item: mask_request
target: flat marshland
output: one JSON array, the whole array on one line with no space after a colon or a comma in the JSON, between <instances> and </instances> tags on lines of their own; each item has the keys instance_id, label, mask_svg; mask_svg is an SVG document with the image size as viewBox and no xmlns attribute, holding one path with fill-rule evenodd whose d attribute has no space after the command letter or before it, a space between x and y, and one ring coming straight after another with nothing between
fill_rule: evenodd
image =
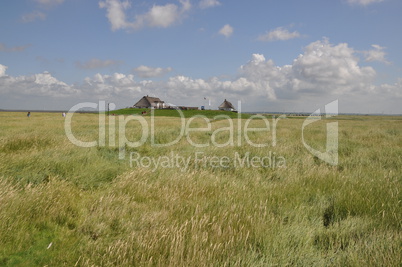
<instances>
[{"instance_id":1,"label":"flat marshland","mask_svg":"<svg viewBox=\"0 0 402 267\"><path fill-rule=\"evenodd\" d=\"M274 120L269 116L270 131L244 131L245 124L250 128L267 127L264 120L209 118L185 118L192 128L199 128L204 130L181 133L181 118L158 116L152 119L149 115L143 117L144 125L135 120L125 122L124 135L129 143L141 142L136 148L128 145L119 148L119 131L123 116L105 117L104 132L99 131L99 114L73 114L71 127L76 140L99 142L91 147L78 147L68 139L65 130L65 118L55 113L32 113L29 119L25 113L1 112L0 118L0 265L9 266L275 266L400 266L402 259L402 116L339 116L313 123L304 129L304 141L316 150L325 151L327 123L338 122L339 161L336 166L329 165L310 153L302 143L302 125L305 118L287 118L278 120L273 132ZM155 127L143 141L145 124L151 129L152 121ZM254 144L267 144L260 148ZM175 144L161 146L170 142Z\"/></svg>"}]
</instances>

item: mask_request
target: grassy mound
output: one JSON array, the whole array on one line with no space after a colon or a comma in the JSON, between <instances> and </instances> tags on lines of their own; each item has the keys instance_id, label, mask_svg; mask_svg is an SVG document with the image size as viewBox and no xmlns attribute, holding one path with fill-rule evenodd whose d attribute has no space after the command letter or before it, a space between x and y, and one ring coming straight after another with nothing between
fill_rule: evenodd
<instances>
[{"instance_id":1,"label":"grassy mound","mask_svg":"<svg viewBox=\"0 0 402 267\"><path fill-rule=\"evenodd\" d=\"M110 114L121 115L141 115L143 111L147 113L142 116L150 116L153 111L155 116L178 117L182 116L177 110L171 109L156 109L151 111L151 109L145 109L127 108L113 111L110 111ZM252 116L251 114L244 114L246 113L239 114L234 112L217 110L181 110L181 111L185 118L189 118L198 115L204 116L208 118L212 118L223 115L232 118L238 118L246 119Z\"/></svg>"}]
</instances>

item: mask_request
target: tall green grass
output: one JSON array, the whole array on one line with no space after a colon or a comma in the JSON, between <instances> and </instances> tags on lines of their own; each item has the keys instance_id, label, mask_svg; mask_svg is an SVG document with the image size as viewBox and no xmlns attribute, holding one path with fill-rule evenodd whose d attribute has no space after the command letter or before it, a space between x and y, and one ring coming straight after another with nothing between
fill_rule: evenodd
<instances>
[{"instance_id":1,"label":"tall green grass","mask_svg":"<svg viewBox=\"0 0 402 267\"><path fill-rule=\"evenodd\" d=\"M264 148L257 148L247 145L242 132L242 144L220 148L212 146L197 148L189 145L185 136L172 147L154 147L149 140L138 148L127 147L125 160L118 160L119 147L101 146L82 149L70 143L64 132L64 119L57 114L35 113L28 119L23 113L0 113L0 265L9 266L252 266L399 266L402 261L401 205L402 121L400 117L335 117L339 122L339 166L331 166L314 157L304 147L301 140L302 119L283 119L278 122L276 147L272 143L272 132L250 132L249 137L252 142L270 144ZM194 161L195 152L201 152L206 156L231 157L236 154L265 157L269 151L286 159L286 166L281 168L219 167L201 166ZM169 156L173 153L185 157L192 157L188 169L170 168L155 169L129 165L129 152L151 157ZM73 132L77 137L87 140L98 140L98 116L91 114L75 114L73 118ZM174 140L180 131L180 119L172 117L155 118L155 142L164 143ZM306 127L305 138L307 143L317 149L325 148L325 121ZM213 131L229 125L226 120L211 120L212 131L188 133L194 143L210 143ZM141 133L138 123L130 122L125 130L129 139L134 141ZM228 132L223 131L215 135L217 142L224 143L230 138ZM205 127L205 120L194 120L192 127ZM264 127L263 121L257 119L249 127ZM234 128L240 123L244 126L245 120L235 120Z\"/></svg>"}]
</instances>

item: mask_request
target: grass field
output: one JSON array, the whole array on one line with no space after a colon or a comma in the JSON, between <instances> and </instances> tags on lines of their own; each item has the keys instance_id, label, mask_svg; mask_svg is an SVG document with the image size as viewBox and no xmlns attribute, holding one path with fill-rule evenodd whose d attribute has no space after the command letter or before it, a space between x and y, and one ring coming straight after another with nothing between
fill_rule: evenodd
<instances>
[{"instance_id":1,"label":"grass field","mask_svg":"<svg viewBox=\"0 0 402 267\"><path fill-rule=\"evenodd\" d=\"M237 120L213 119L213 115L191 121L191 127L205 128L209 122L212 129L187 133L172 146L154 146L174 141L180 132L181 120L174 116L155 116L154 140L147 139L140 147L125 147L125 160L119 159L118 130L122 116L107 116L105 143L86 148L74 146L66 137L62 114L33 113L29 119L22 113L0 112L0 266L400 266L402 259L402 117L381 116L339 116L331 119L339 122L339 165L329 165L309 153L301 141L303 118L284 118L277 122L276 132L247 132L249 142L269 145L261 149L248 144L243 131L238 135L239 124L243 130L247 119ZM99 114L75 114L72 119L72 129L76 138L85 141L99 140ZM323 120L310 125L304 132L306 142L315 149L325 150L327 120ZM131 121L126 123L125 134L130 142L138 141L142 133L138 123ZM267 157L264 166L256 162L242 164L239 160ZM265 127L262 119L250 122L249 127ZM154 165L151 161L159 159L165 164ZM143 116L144 120L151 126L151 117ZM196 144L206 144L202 147L190 145L189 140ZM231 139L230 128L237 129ZM228 140L234 140L234 145L226 145ZM180 159L189 160L186 165Z\"/></svg>"}]
</instances>

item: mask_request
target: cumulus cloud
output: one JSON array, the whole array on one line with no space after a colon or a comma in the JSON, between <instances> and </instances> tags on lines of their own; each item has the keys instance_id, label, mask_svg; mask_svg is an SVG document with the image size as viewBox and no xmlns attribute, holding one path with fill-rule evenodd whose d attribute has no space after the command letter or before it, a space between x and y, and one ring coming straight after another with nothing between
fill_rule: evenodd
<instances>
[{"instance_id":1,"label":"cumulus cloud","mask_svg":"<svg viewBox=\"0 0 402 267\"><path fill-rule=\"evenodd\" d=\"M136 82L134 79L134 75L127 75L119 73L115 73L111 75L102 75L98 73L91 78L85 78L84 82L80 87L83 91L94 96L98 98L108 98L117 96L120 97L131 97L137 93L141 92L141 88L147 83L145 82Z\"/></svg>"},{"instance_id":2,"label":"cumulus cloud","mask_svg":"<svg viewBox=\"0 0 402 267\"><path fill-rule=\"evenodd\" d=\"M130 3L127 1L122 2L118 0L107 0L103 2L99 2L99 6L100 8L104 8L108 11L106 15L111 25L113 31L115 30L122 29L130 27L130 24L126 19L125 9L127 9L130 7Z\"/></svg>"},{"instance_id":3,"label":"cumulus cloud","mask_svg":"<svg viewBox=\"0 0 402 267\"><path fill-rule=\"evenodd\" d=\"M358 64L358 59L355 55L356 51L345 43L341 43L337 45L333 45L329 43L328 39L323 39L325 40L313 42L305 48L304 54L295 59L292 65L293 80L297 86L293 87L298 90L310 90L316 92L320 92L325 91L340 94L350 92L365 91L370 89L370 86L376 75L375 70L371 67L360 67Z\"/></svg>"},{"instance_id":4,"label":"cumulus cloud","mask_svg":"<svg viewBox=\"0 0 402 267\"><path fill-rule=\"evenodd\" d=\"M233 33L234 31L233 27L228 24L224 25L219 31L219 35L220 34L226 37L226 38L230 37Z\"/></svg>"},{"instance_id":5,"label":"cumulus cloud","mask_svg":"<svg viewBox=\"0 0 402 267\"><path fill-rule=\"evenodd\" d=\"M385 1L383 0L347 0L347 2L351 5L356 5L365 6L375 3L379 3Z\"/></svg>"},{"instance_id":6,"label":"cumulus cloud","mask_svg":"<svg viewBox=\"0 0 402 267\"><path fill-rule=\"evenodd\" d=\"M121 61L113 60L103 60L94 58L88 61L82 63L79 61L76 62L76 66L77 68L86 69L95 69L109 67L119 65L123 63Z\"/></svg>"},{"instance_id":7,"label":"cumulus cloud","mask_svg":"<svg viewBox=\"0 0 402 267\"><path fill-rule=\"evenodd\" d=\"M161 67L154 68L142 65L138 67L133 69L133 72L138 76L142 78L146 78L159 77L164 75L172 71L172 69L171 67L165 68L159 68Z\"/></svg>"},{"instance_id":8,"label":"cumulus cloud","mask_svg":"<svg viewBox=\"0 0 402 267\"><path fill-rule=\"evenodd\" d=\"M130 2L117 0L106 0L99 2L99 7L107 9L107 17L111 25L113 31L121 29L135 29L137 30L146 27L152 27L167 28L181 21L186 14L191 8L190 0L180 0L181 7L175 4L153 5L146 13L138 15L131 21L126 18L126 10L131 7Z\"/></svg>"},{"instance_id":9,"label":"cumulus cloud","mask_svg":"<svg viewBox=\"0 0 402 267\"><path fill-rule=\"evenodd\" d=\"M398 97L402 97L402 78L400 78L393 84L383 84L376 88L376 92L379 94L384 95L389 95Z\"/></svg>"},{"instance_id":10,"label":"cumulus cloud","mask_svg":"<svg viewBox=\"0 0 402 267\"><path fill-rule=\"evenodd\" d=\"M170 26L180 19L180 10L178 6L174 4L167 4L162 6L160 5L154 5L147 13L137 16L134 24L136 28L137 27L141 28L145 26L156 27L166 28Z\"/></svg>"},{"instance_id":11,"label":"cumulus cloud","mask_svg":"<svg viewBox=\"0 0 402 267\"><path fill-rule=\"evenodd\" d=\"M299 32L298 33L297 31L291 32L287 29L283 27L279 27L277 28L260 36L259 35L258 40L263 41L276 41L281 40L279 41L287 40L291 39L298 38L301 36Z\"/></svg>"},{"instance_id":12,"label":"cumulus cloud","mask_svg":"<svg viewBox=\"0 0 402 267\"><path fill-rule=\"evenodd\" d=\"M0 65L0 92L1 96L14 95L30 95L54 97L68 97L82 99L108 99L121 102L147 94L156 95L176 101L193 104L207 96L213 99L245 99L249 102L270 103L288 100L306 107L311 99L346 98L349 102L358 104L362 96L371 101L380 97L386 101L391 98L395 103L402 95L402 78L393 84L375 85L376 72L372 67L359 65L359 59L356 55L360 53L345 43L331 44L327 38L308 44L300 54L289 65L277 66L274 61L261 54L253 54L248 62L239 68L237 74L229 78L213 77L206 79L199 79L181 75L170 77L166 80L154 81L144 79L167 73L172 68L153 68L145 66L140 66L134 69L134 74L115 73L110 75L97 74L92 77L88 77L80 84L69 85L57 79L47 72L28 76L11 77L6 74L7 66ZM143 80L135 80L135 74L139 76Z\"/></svg>"},{"instance_id":13,"label":"cumulus cloud","mask_svg":"<svg viewBox=\"0 0 402 267\"><path fill-rule=\"evenodd\" d=\"M271 59L267 59L261 54L253 54L249 62L240 67L236 76L226 80L216 77L208 79L194 79L183 75L171 77L166 81L155 82L149 81L136 81L133 74L128 75L117 73L110 75L97 74L91 78L87 77L81 85L70 86L57 80L48 73L38 74L33 76L9 77L5 74L6 67L1 65L0 70L2 77L2 87L12 88L16 87L23 91L27 88L34 88L30 91L39 90L39 85L44 86L43 93L57 92L58 94L80 91L96 96L117 95L128 95L133 92L138 92L146 90L161 90L165 93L190 97L196 95L245 95L264 98L273 100L278 99L295 99L305 95L333 95L366 93L375 91L373 84L376 74L375 70L371 67L361 67L355 50L344 43L332 45L327 38L312 43L305 47L304 52L294 59L290 65L278 66ZM132 71L141 78L150 78L163 75L171 71L171 68L155 68L144 66L139 66ZM85 65L89 68L108 65L106 61L94 61ZM389 91L400 85L382 86Z\"/></svg>"},{"instance_id":14,"label":"cumulus cloud","mask_svg":"<svg viewBox=\"0 0 402 267\"><path fill-rule=\"evenodd\" d=\"M209 8L221 5L221 3L217 0L203 0L199 2L199 6L202 10L203 9Z\"/></svg>"},{"instance_id":15,"label":"cumulus cloud","mask_svg":"<svg viewBox=\"0 0 402 267\"><path fill-rule=\"evenodd\" d=\"M0 64L0 94L7 94L31 96L63 97L77 95L81 92L79 90L59 80L52 76L49 72L45 72L28 76L19 76L15 77L7 75L6 72L7 67Z\"/></svg>"},{"instance_id":16,"label":"cumulus cloud","mask_svg":"<svg viewBox=\"0 0 402 267\"><path fill-rule=\"evenodd\" d=\"M306 95L313 96L367 93L374 90L372 83L376 75L375 70L371 67L360 67L354 49L343 43L336 45L331 44L325 39L311 43L305 48L303 53L294 60L291 65L278 66L270 59L266 59L262 54L253 54L251 60L241 67L237 76L229 80L224 80L214 77L208 80L191 78L183 76L171 77L163 87L169 90L188 96L196 94L205 95L223 94L228 95L246 95L274 100L279 99L295 99Z\"/></svg>"},{"instance_id":17,"label":"cumulus cloud","mask_svg":"<svg viewBox=\"0 0 402 267\"><path fill-rule=\"evenodd\" d=\"M91 77L86 77L81 84L77 84L69 85L52 76L49 72L45 72L28 76L20 76L14 77L6 74L7 66L1 65L0 63L0 95L6 95L11 94L15 96L33 96L57 98L78 98L82 98L103 99L116 96L121 97L131 97L145 87L148 82L146 81L140 81L138 82L134 80L134 75L127 75L119 73L115 73L111 75L103 75L98 73Z\"/></svg>"},{"instance_id":18,"label":"cumulus cloud","mask_svg":"<svg viewBox=\"0 0 402 267\"><path fill-rule=\"evenodd\" d=\"M6 71L8 67L4 65L0 64L0 77L5 76Z\"/></svg>"},{"instance_id":19,"label":"cumulus cloud","mask_svg":"<svg viewBox=\"0 0 402 267\"><path fill-rule=\"evenodd\" d=\"M367 51L363 51L364 57L365 55L365 60L369 62L376 61L382 62L387 64L391 63L385 59L386 54L384 50L385 48L375 44L371 46L375 49Z\"/></svg>"}]
</instances>

